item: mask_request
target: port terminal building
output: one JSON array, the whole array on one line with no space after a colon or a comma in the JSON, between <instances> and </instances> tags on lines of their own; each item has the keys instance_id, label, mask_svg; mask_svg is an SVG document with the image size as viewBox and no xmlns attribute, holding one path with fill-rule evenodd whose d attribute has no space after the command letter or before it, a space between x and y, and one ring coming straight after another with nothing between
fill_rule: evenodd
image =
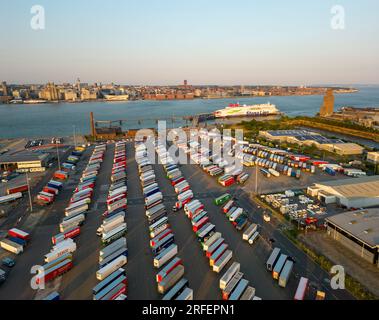
<instances>
[{"instance_id":1,"label":"port terminal building","mask_svg":"<svg viewBox=\"0 0 379 320\"><path fill-rule=\"evenodd\" d=\"M307 191L309 195L316 197L322 202L326 204L330 204L334 203L347 208L366 208L379 206L379 176L365 176L365 177L345 179L316 183L309 187Z\"/></svg>"},{"instance_id":2,"label":"port terminal building","mask_svg":"<svg viewBox=\"0 0 379 320\"><path fill-rule=\"evenodd\" d=\"M364 152L364 148L358 144L352 143L347 143L342 140L338 139L332 139L322 136L321 134L306 130L274 130L270 131L260 131L259 136L271 141L282 143L288 143L307 146L314 146L319 149L328 151L336 153L340 155L359 155Z\"/></svg>"},{"instance_id":3,"label":"port terminal building","mask_svg":"<svg viewBox=\"0 0 379 320\"><path fill-rule=\"evenodd\" d=\"M0 169L5 170L15 170L21 172L31 171L30 172L44 171L48 163L51 158L51 154L47 153L36 153L26 151L13 154L6 154L0 155Z\"/></svg>"},{"instance_id":4,"label":"port terminal building","mask_svg":"<svg viewBox=\"0 0 379 320\"><path fill-rule=\"evenodd\" d=\"M379 268L379 208L373 208L371 209L359 210L346 212L326 218L327 230L328 235L358 255L363 259L373 264Z\"/></svg>"}]
</instances>

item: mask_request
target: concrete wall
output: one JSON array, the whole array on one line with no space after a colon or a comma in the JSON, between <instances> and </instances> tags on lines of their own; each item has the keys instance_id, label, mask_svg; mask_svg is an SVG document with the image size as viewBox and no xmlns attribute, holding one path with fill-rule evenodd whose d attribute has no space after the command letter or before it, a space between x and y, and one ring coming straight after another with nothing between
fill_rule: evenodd
<instances>
[{"instance_id":1,"label":"concrete wall","mask_svg":"<svg viewBox=\"0 0 379 320\"><path fill-rule=\"evenodd\" d=\"M333 227L329 226L328 225L327 230L328 234L335 240L339 242L344 246L358 255L362 258L370 263L375 263L375 254L365 249L362 249L362 245L358 244L352 240L348 238L339 232L338 229L336 231Z\"/></svg>"},{"instance_id":2,"label":"concrete wall","mask_svg":"<svg viewBox=\"0 0 379 320\"><path fill-rule=\"evenodd\" d=\"M343 206L344 205L349 208L367 208L377 206L379 206L379 197L375 197L377 198L362 198L352 199L344 198L340 198L340 202Z\"/></svg>"}]
</instances>

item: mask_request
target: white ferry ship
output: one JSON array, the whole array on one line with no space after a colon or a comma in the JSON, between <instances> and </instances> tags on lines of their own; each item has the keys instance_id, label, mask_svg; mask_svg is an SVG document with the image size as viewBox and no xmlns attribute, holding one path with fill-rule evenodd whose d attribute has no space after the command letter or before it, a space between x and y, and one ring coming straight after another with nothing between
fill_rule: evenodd
<instances>
[{"instance_id":1,"label":"white ferry ship","mask_svg":"<svg viewBox=\"0 0 379 320\"><path fill-rule=\"evenodd\" d=\"M241 105L239 103L235 104L231 104L227 107L223 109L218 110L214 112L214 116L217 118L242 117L257 117L261 116L280 115L281 113L275 105L269 103L265 104L253 105Z\"/></svg>"}]
</instances>

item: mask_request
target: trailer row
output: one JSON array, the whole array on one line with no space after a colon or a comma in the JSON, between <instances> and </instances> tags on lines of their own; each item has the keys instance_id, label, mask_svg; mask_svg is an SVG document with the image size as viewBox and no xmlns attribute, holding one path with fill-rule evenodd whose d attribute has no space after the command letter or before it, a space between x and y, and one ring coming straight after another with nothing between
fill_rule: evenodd
<instances>
[{"instance_id":1,"label":"trailer row","mask_svg":"<svg viewBox=\"0 0 379 320\"><path fill-rule=\"evenodd\" d=\"M8 251L17 255L23 252L25 247L28 243L30 240L30 234L22 230L15 228L11 228L13 229L8 230L6 238L5 238L0 241L0 247Z\"/></svg>"},{"instance_id":2,"label":"trailer row","mask_svg":"<svg viewBox=\"0 0 379 320\"><path fill-rule=\"evenodd\" d=\"M244 209L237 204L230 194L227 193L215 199L215 204L221 206L221 213L225 215L228 220L237 231L243 231L245 227L245 230L242 235L242 239L246 241L251 245L257 241L259 237L258 226L253 223L249 224L248 216Z\"/></svg>"},{"instance_id":3,"label":"trailer row","mask_svg":"<svg viewBox=\"0 0 379 320\"><path fill-rule=\"evenodd\" d=\"M219 284L220 289L222 293L222 300L260 300L262 299L255 295L256 290L253 286L249 286L249 281L243 278L244 274L240 269L240 264L235 261L223 275L220 279Z\"/></svg>"},{"instance_id":4,"label":"trailer row","mask_svg":"<svg viewBox=\"0 0 379 320\"><path fill-rule=\"evenodd\" d=\"M63 187L63 182L68 180L70 171L75 171L77 163L79 162L82 155L85 149L82 147L76 147L67 158L66 162L61 164L61 170L55 171L52 178L43 188L36 196L36 201L41 205L47 205L53 203Z\"/></svg>"},{"instance_id":5,"label":"trailer row","mask_svg":"<svg viewBox=\"0 0 379 320\"><path fill-rule=\"evenodd\" d=\"M135 150L136 148L136 159L140 176L145 202L146 216L149 224L150 246L154 257L153 262L154 267L158 269L156 276L157 289L159 293L163 294L163 300L193 300L193 291L189 287L188 280L184 278L184 273L185 269L181 258L177 256L178 251L178 247L175 243L175 237L168 220L166 208L163 203L163 196L157 183L155 177L155 172L149 159L149 155L144 141L136 141ZM160 161L165 161L165 155L161 154L157 148L156 149Z\"/></svg>"},{"instance_id":6,"label":"trailer row","mask_svg":"<svg viewBox=\"0 0 379 320\"><path fill-rule=\"evenodd\" d=\"M68 206L65 210L65 216L59 226L60 233L51 237L52 245L51 249L44 257L44 263L38 272L35 278L36 283L40 285L53 280L58 277L69 271L73 268L73 254L77 251L77 246L74 240L81 232L80 226L84 223L86 214L89 209L93 192L94 185L98 171L91 175L91 179L92 187L83 189L86 177L88 172L92 169L95 164L101 164L106 149L106 145L101 145L95 147L87 165L82 174L80 181L71 198ZM101 162L96 161L101 158ZM81 190L87 190L84 192Z\"/></svg>"},{"instance_id":7,"label":"trailer row","mask_svg":"<svg viewBox=\"0 0 379 320\"><path fill-rule=\"evenodd\" d=\"M214 272L219 273L232 259L233 254L228 245L220 233L216 231L215 225L212 224L206 211L203 203L198 200L193 198L193 192L191 197L183 203L183 197L185 200L187 196L182 196L185 194L189 194L190 189L183 191L183 186L189 186L188 180L187 182L178 167L170 161L163 167L164 168L178 196L178 202L181 202L185 214L190 221L192 226L192 229L201 245L205 255L208 258L210 267ZM170 173L174 170L178 170L179 174L170 179ZM165 152L165 146L160 146L161 153ZM175 206L179 209L181 207Z\"/></svg>"},{"instance_id":8,"label":"trailer row","mask_svg":"<svg viewBox=\"0 0 379 320\"><path fill-rule=\"evenodd\" d=\"M110 179L111 183L108 191L107 202L107 209L103 215L102 223L97 230L97 235L101 238L101 242L103 246L99 253L98 269L96 273L96 279L100 282L92 289L93 300L127 300L127 286L128 282L126 272L124 268L128 261L128 251L127 242L125 236L127 231L126 214L127 202L126 151L126 144L123 140L115 144L112 171Z\"/></svg>"}]
</instances>

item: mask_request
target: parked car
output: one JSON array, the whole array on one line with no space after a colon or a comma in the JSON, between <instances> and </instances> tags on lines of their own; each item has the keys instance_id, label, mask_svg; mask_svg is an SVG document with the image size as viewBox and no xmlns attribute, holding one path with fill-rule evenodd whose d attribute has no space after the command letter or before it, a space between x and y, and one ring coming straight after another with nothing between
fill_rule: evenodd
<instances>
[{"instance_id":1,"label":"parked car","mask_svg":"<svg viewBox=\"0 0 379 320\"><path fill-rule=\"evenodd\" d=\"M7 257L2 260L2 265L6 266L10 268L12 268L15 264L15 260L14 260L11 258Z\"/></svg>"}]
</instances>

